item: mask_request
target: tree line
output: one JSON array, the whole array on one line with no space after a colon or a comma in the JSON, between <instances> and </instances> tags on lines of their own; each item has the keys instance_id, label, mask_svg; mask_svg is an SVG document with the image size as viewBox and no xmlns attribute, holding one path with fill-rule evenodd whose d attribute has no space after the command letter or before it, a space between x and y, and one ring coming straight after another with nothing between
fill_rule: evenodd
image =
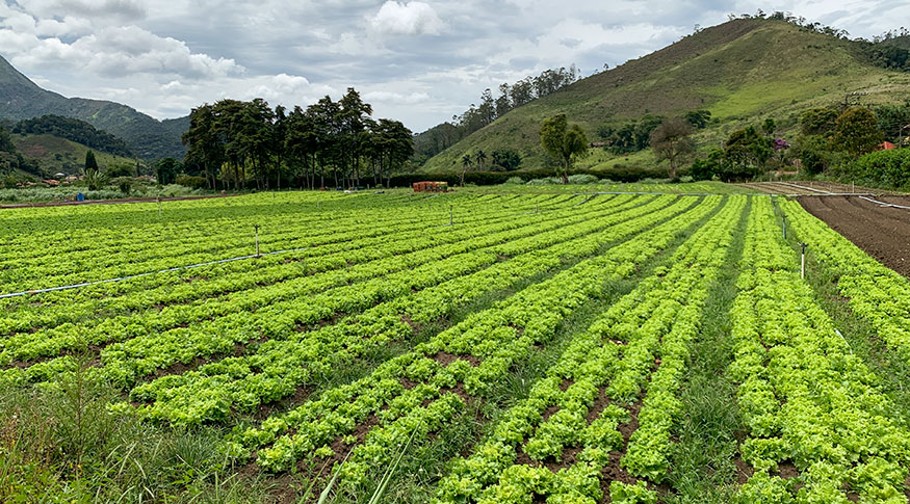
<instances>
[{"instance_id":1,"label":"tree line","mask_svg":"<svg viewBox=\"0 0 910 504\"><path fill-rule=\"evenodd\" d=\"M296 106L289 111L280 105L273 108L261 97L247 102L227 99L195 108L190 115L190 126L182 139L188 150L181 170L188 174L201 177L209 188L248 188L267 189L293 187L314 189L329 187L354 187L387 183L392 174L404 166L413 153L413 133L399 121L372 118L373 109L354 88L348 88L347 93L336 102L328 95L306 108ZM177 168L172 159L159 162L159 182L173 182L162 178L176 177Z\"/></svg>"},{"instance_id":2,"label":"tree line","mask_svg":"<svg viewBox=\"0 0 910 504\"><path fill-rule=\"evenodd\" d=\"M534 77L528 76L512 84L500 83L496 97L489 87L481 93L479 104L472 103L468 109L460 114L453 115L452 120L436 126L417 136L415 140L416 163L421 164L464 138L486 126L513 109L556 92L581 79L581 73L573 63L569 68L547 69Z\"/></svg>"}]
</instances>

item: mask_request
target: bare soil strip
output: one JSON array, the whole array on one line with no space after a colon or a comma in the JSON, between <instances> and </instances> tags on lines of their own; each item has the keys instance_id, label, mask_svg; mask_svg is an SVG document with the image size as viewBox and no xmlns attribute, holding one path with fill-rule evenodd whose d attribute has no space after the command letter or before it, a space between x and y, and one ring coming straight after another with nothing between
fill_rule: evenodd
<instances>
[{"instance_id":1,"label":"bare soil strip","mask_svg":"<svg viewBox=\"0 0 910 504\"><path fill-rule=\"evenodd\" d=\"M891 207L884 207L855 196L801 196L798 201L808 212L822 220L870 255L902 275L910 277L910 210ZM886 202L910 207L910 196L888 196Z\"/></svg>"}]
</instances>

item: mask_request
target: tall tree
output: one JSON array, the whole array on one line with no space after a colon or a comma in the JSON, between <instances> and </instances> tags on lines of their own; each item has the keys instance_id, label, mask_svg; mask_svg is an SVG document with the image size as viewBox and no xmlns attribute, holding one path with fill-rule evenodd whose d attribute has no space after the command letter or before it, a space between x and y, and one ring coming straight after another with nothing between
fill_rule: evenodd
<instances>
[{"instance_id":1,"label":"tall tree","mask_svg":"<svg viewBox=\"0 0 910 504\"><path fill-rule=\"evenodd\" d=\"M565 114L560 114L543 121L540 132L541 145L547 152L561 161L561 174L564 184L568 184L568 173L575 158L587 152L588 146L588 140L578 124L569 125Z\"/></svg>"},{"instance_id":2,"label":"tall tree","mask_svg":"<svg viewBox=\"0 0 910 504\"><path fill-rule=\"evenodd\" d=\"M694 129L687 120L679 118L674 118L663 121L658 127L654 129L650 136L650 145L659 161L667 160L669 164L668 176L672 179L676 179L678 174L678 167L681 160L694 151L694 143L691 137Z\"/></svg>"},{"instance_id":3,"label":"tall tree","mask_svg":"<svg viewBox=\"0 0 910 504\"><path fill-rule=\"evenodd\" d=\"M224 143L215 126L215 114L213 105L205 104L192 110L190 114L190 126L182 137L183 144L187 146L187 152L184 159L184 167L198 167L198 172L202 173L211 189L218 189L218 174L225 160Z\"/></svg>"}]
</instances>

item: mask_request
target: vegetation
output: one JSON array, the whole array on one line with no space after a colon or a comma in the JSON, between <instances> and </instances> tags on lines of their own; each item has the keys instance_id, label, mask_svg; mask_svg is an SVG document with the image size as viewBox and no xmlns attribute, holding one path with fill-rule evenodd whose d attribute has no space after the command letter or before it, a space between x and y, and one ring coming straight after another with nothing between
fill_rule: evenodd
<instances>
[{"instance_id":1,"label":"vegetation","mask_svg":"<svg viewBox=\"0 0 910 504\"><path fill-rule=\"evenodd\" d=\"M445 122L415 136L415 163L419 165L477 131L490 124L513 109L520 107L536 99L550 95L577 81L581 77L574 65L568 68L548 69L535 77L527 77L512 84L503 83L498 87L499 94L495 99L490 89L485 89L480 98L480 105L472 104L467 111L453 117L451 122Z\"/></svg>"},{"instance_id":2,"label":"vegetation","mask_svg":"<svg viewBox=\"0 0 910 504\"><path fill-rule=\"evenodd\" d=\"M44 134L50 134L82 144L87 147L118 156L127 157L133 157L132 153L124 141L107 132L98 130L89 123L76 119L68 118L56 115L47 115L36 118L24 120L17 123L12 130L13 133L22 135L29 134L37 135Z\"/></svg>"},{"instance_id":3,"label":"vegetation","mask_svg":"<svg viewBox=\"0 0 910 504\"><path fill-rule=\"evenodd\" d=\"M378 185L387 184L392 174L402 168L413 152L412 133L400 122L387 119L372 120L372 106L362 101L358 92L350 87L346 95L336 102L327 96L305 109L298 106L288 113L282 106L272 109L262 98L251 101L222 100L212 105L204 105L193 110L190 128L182 137L189 149L182 165L187 174L200 176L207 180L209 188L230 187L237 189L251 185L260 189L291 187L321 188L330 187L357 187L365 184Z\"/></svg>"},{"instance_id":4,"label":"vegetation","mask_svg":"<svg viewBox=\"0 0 910 504\"><path fill-rule=\"evenodd\" d=\"M556 173L562 177L564 183L568 183L568 174L575 158L587 152L588 142L584 133L577 124L569 125L564 114L560 114L544 121L541 126L540 133L541 144L546 151L560 161L561 170Z\"/></svg>"},{"instance_id":5,"label":"vegetation","mask_svg":"<svg viewBox=\"0 0 910 504\"><path fill-rule=\"evenodd\" d=\"M889 271L789 200L732 194L738 188L705 182L651 186L673 194L631 194L647 184L578 193L560 184L544 195L526 185L426 197L398 190L384 193L274 192L198 201L0 211L0 307L0 499L4 502L256 502L293 501L442 503L597 502L791 502L906 501L910 471L910 435L901 385L910 351L907 279ZM801 278L797 242L812 242L815 281ZM832 314L831 296L851 310ZM721 189L731 194L686 194ZM33 289L79 285L42 293ZM881 346L890 358L871 355ZM785 215L790 233L779 232Z\"/></svg>"}]
</instances>

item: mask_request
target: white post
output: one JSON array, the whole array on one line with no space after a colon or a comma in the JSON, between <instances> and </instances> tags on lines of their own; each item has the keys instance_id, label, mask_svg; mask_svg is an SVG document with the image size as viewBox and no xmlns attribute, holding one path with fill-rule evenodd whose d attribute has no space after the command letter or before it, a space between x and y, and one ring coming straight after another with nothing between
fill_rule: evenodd
<instances>
[{"instance_id":1,"label":"white post","mask_svg":"<svg viewBox=\"0 0 910 504\"><path fill-rule=\"evenodd\" d=\"M801 278L805 280L805 273L806 253L806 249L808 245L805 243L800 243L802 251L801 256Z\"/></svg>"}]
</instances>

